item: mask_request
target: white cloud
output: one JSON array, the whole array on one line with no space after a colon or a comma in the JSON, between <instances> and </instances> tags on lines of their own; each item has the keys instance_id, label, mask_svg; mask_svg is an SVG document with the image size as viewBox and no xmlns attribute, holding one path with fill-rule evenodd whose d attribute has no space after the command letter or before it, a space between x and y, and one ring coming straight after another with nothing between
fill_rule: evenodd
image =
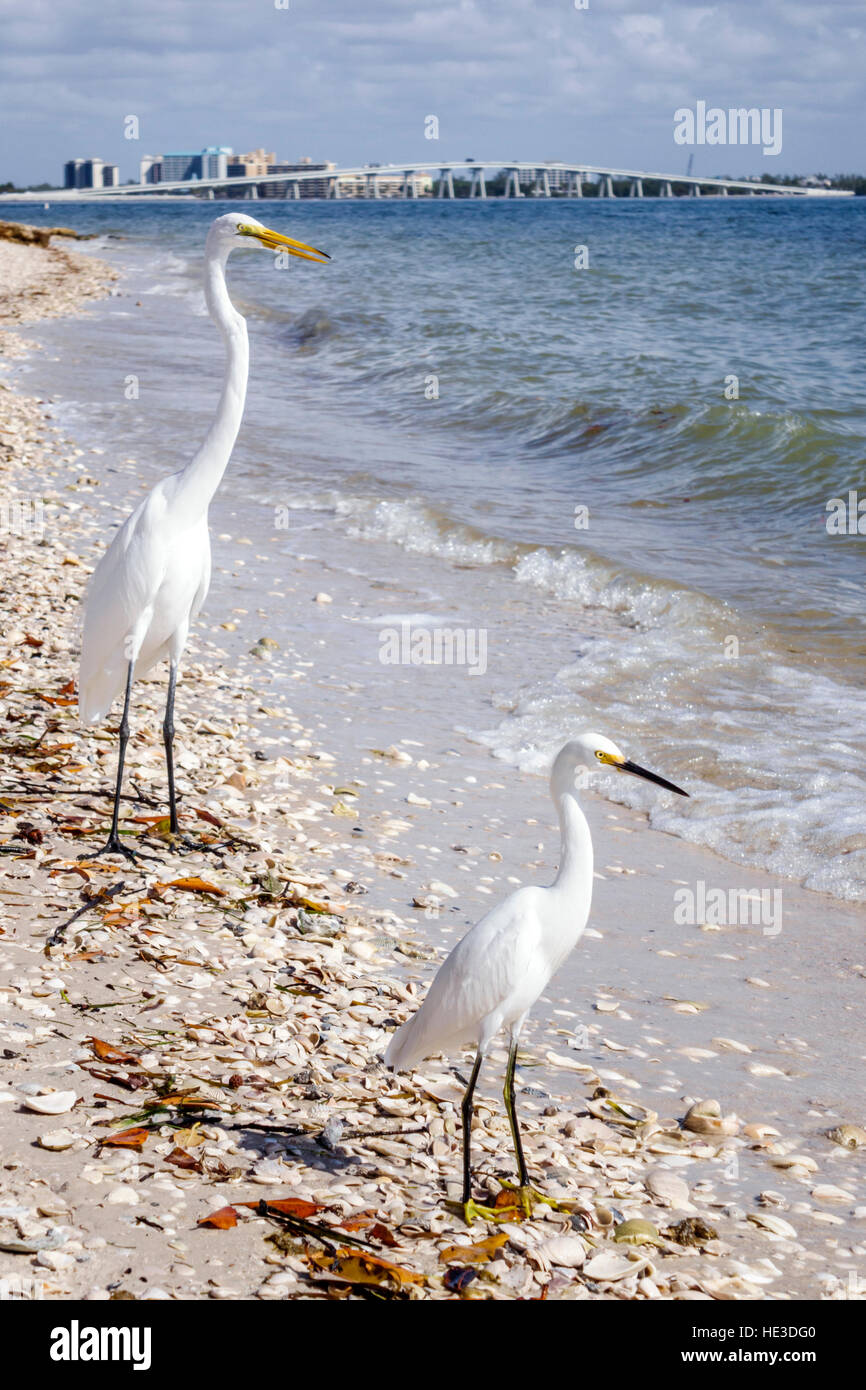
<instances>
[{"instance_id":1,"label":"white cloud","mask_svg":"<svg viewBox=\"0 0 866 1390\"><path fill-rule=\"evenodd\" d=\"M91 0L0 0L0 97L3 113L0 179L57 178L63 157L98 152L132 174L140 152L220 142L240 148L263 143L285 157L304 152L345 163L431 156L578 157L644 167L680 167L681 157L671 139L674 109L703 97L712 104L782 106L785 110L785 150L776 168L855 168L862 162L858 123L862 128L864 33L862 0L822 0L821 5L772 0L696 4L691 0L590 0L590 9L578 12L567 0L363 0L291 0L290 10L277 10L266 0L143 0L111 5ZM140 146L122 140L122 118L132 111L143 120ZM423 116L432 112L441 118L441 139L434 152L423 138ZM725 162L744 171L765 168L758 153L745 149Z\"/></svg>"}]
</instances>

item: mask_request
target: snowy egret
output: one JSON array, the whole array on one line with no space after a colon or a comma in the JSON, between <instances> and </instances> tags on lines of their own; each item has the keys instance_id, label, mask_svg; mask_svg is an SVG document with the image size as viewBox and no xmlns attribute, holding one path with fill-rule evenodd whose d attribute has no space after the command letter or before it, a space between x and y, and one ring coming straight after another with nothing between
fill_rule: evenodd
<instances>
[{"instance_id":1,"label":"snowy egret","mask_svg":"<svg viewBox=\"0 0 866 1390\"><path fill-rule=\"evenodd\" d=\"M329 260L327 254L266 227L250 216L229 213L214 220L206 237L204 290L208 309L224 340L226 359L224 382L215 417L202 446L184 469L159 481L119 528L93 574L87 591L79 679L79 710L82 723L91 724L104 717L118 694L125 689L111 832L99 853L114 852L135 860L136 853L122 843L119 832L119 807L129 727L129 711L133 683L166 657L170 663L167 700L163 730L170 803L170 834L178 835L173 756L173 713L178 667L191 624L207 594L210 578L208 509L231 456L243 415L248 375L248 347L246 321L230 302L224 272L231 251L246 247L259 247L318 262Z\"/></svg>"},{"instance_id":2,"label":"snowy egret","mask_svg":"<svg viewBox=\"0 0 866 1390\"><path fill-rule=\"evenodd\" d=\"M477 1053L462 1104L463 1138L463 1205L467 1223L477 1216L490 1217L495 1213L471 1200L471 1131L473 1096L483 1060L498 1032L507 1028L511 1040L503 1092L518 1167L518 1199L528 1213L532 1199L547 1201L530 1187L515 1105L514 1078L518 1039L529 1011L580 938L588 920L593 884L593 850L589 826L578 802L577 788L598 765L645 779L682 796L689 795L670 782L628 760L611 740L589 731L562 747L553 765L550 788L562 831L559 870L552 886L522 886L484 916L458 943L439 969L419 1010L397 1030L385 1054L385 1064L396 1070L409 1070L425 1057L473 1042Z\"/></svg>"}]
</instances>

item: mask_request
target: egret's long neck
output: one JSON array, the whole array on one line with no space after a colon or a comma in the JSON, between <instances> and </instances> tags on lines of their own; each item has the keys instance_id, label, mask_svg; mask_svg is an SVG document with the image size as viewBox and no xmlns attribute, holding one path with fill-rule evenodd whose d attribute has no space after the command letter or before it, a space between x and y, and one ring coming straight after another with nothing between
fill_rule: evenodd
<instances>
[{"instance_id":1,"label":"egret's long neck","mask_svg":"<svg viewBox=\"0 0 866 1390\"><path fill-rule=\"evenodd\" d=\"M559 870L553 886L570 896L579 896L588 909L593 884L593 850L589 825L572 788L555 795L561 830L561 849Z\"/></svg>"},{"instance_id":2,"label":"egret's long neck","mask_svg":"<svg viewBox=\"0 0 866 1390\"><path fill-rule=\"evenodd\" d=\"M222 336L226 353L224 380L215 418L202 445L181 476L177 501L192 514L205 513L228 464L240 427L246 398L249 358L246 322L233 306L229 297L225 277L227 250L211 245L209 238L205 254L205 296L208 309Z\"/></svg>"}]
</instances>

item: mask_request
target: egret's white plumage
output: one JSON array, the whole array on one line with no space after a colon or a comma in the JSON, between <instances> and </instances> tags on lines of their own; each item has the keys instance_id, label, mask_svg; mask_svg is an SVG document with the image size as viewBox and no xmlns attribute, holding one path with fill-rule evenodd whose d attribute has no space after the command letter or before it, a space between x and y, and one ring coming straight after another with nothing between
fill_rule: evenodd
<instances>
[{"instance_id":1,"label":"egret's white plumage","mask_svg":"<svg viewBox=\"0 0 866 1390\"><path fill-rule=\"evenodd\" d=\"M561 852L558 873L550 887L529 886L518 889L490 911L456 945L438 971L420 1008L394 1035L384 1057L387 1066L406 1071L431 1054L451 1051L466 1043L476 1047L476 1063L464 1103L464 1203L469 1203L469 1132L473 1092L480 1065L494 1038L504 1029L509 1033L511 1047L505 1093L523 1188L527 1180L513 1100L513 1075L518 1038L527 1014L582 935L589 916L593 882L593 850L589 826L577 800L579 774L589 774L601 766L643 777L684 796L678 787L628 761L615 744L597 733L587 732L563 746L554 763L549 789L560 820Z\"/></svg>"},{"instance_id":2,"label":"egret's white plumage","mask_svg":"<svg viewBox=\"0 0 866 1390\"><path fill-rule=\"evenodd\" d=\"M231 213L217 218L209 229L205 249L205 296L209 313L221 333L225 349L225 376L216 414L205 440L191 461L180 471L159 481L119 528L94 572L87 590L79 679L79 711L83 724L100 721L126 685L113 829L106 849L128 853L118 840L117 819L131 684L166 658L172 663L164 734L169 774L172 832L177 830L171 749L174 688L177 669L192 622L205 599L211 576L208 508L228 464L242 420L247 386L249 355L246 323L229 298L224 272L230 253L237 248L261 246L311 260L328 259L323 253L269 229L250 216Z\"/></svg>"}]
</instances>

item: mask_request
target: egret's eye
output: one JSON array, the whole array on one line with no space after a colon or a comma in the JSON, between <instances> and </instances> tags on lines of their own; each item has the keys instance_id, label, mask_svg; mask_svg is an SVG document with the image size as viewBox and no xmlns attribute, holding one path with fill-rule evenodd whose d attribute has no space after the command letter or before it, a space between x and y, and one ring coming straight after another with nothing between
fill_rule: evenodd
<instances>
[{"instance_id":1,"label":"egret's eye","mask_svg":"<svg viewBox=\"0 0 866 1390\"><path fill-rule=\"evenodd\" d=\"M604 754L601 750L597 750L595 756L600 760L604 760Z\"/></svg>"}]
</instances>

